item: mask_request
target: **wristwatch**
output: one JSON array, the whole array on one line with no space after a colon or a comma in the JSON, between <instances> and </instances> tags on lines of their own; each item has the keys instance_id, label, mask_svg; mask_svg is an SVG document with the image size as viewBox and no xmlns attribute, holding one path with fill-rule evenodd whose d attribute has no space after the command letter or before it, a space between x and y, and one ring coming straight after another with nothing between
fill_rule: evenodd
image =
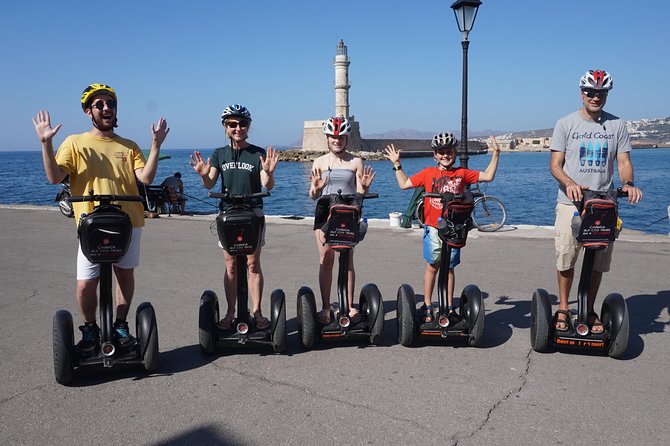
<instances>
[{"instance_id":1,"label":"wristwatch","mask_svg":"<svg viewBox=\"0 0 670 446\"><path fill-rule=\"evenodd\" d=\"M624 184L631 187L635 187L634 183L631 181L626 181Z\"/></svg>"},{"instance_id":2,"label":"wristwatch","mask_svg":"<svg viewBox=\"0 0 670 446\"><path fill-rule=\"evenodd\" d=\"M402 170L402 165L400 164L399 163L397 167L395 166L393 167L393 171L397 171Z\"/></svg>"}]
</instances>

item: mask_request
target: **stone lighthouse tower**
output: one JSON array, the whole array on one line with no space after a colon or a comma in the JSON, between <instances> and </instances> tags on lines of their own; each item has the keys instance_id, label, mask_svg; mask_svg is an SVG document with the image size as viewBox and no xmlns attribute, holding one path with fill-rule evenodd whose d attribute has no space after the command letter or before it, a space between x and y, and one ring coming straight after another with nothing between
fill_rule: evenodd
<instances>
[{"instance_id":1,"label":"stone lighthouse tower","mask_svg":"<svg viewBox=\"0 0 670 446\"><path fill-rule=\"evenodd\" d=\"M347 52L347 47L341 39L336 48L336 53L333 64L335 71L334 90L335 88L335 112L333 116L344 116L349 120L352 128L348 143L347 150L356 152L362 150L362 143L359 124L350 113L349 98L349 91L350 87L348 74L350 62ZM322 131L323 123L328 117L323 119L314 121L304 121L304 127L302 149L313 151L327 151L328 149L325 136Z\"/></svg>"},{"instance_id":2,"label":"stone lighthouse tower","mask_svg":"<svg viewBox=\"0 0 670 446\"><path fill-rule=\"evenodd\" d=\"M333 63L335 70L335 116L340 116L349 117L349 92L350 86L348 76L348 69L350 64L347 52L347 47L341 39L339 43L337 46L335 59Z\"/></svg>"}]
</instances>

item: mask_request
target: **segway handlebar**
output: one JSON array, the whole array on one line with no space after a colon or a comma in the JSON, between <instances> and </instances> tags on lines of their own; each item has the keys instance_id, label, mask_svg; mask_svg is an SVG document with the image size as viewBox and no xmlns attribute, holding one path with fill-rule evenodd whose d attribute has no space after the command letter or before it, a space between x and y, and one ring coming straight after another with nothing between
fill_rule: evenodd
<instances>
[{"instance_id":1,"label":"segway handlebar","mask_svg":"<svg viewBox=\"0 0 670 446\"><path fill-rule=\"evenodd\" d=\"M608 191L591 191L594 193L596 198L605 199L608 197ZM628 197L628 193L621 188L617 188L615 195L616 198L624 197ZM585 196L582 193L582 200L578 200L572 201L576 208L580 210L584 203ZM590 191L591 189L586 189L582 192Z\"/></svg>"},{"instance_id":2,"label":"segway handlebar","mask_svg":"<svg viewBox=\"0 0 670 446\"><path fill-rule=\"evenodd\" d=\"M89 195L81 196L71 196L70 199L71 202L79 202L96 201L104 204L108 204L114 201L122 201L131 202L135 201L139 202L144 201L142 197L134 195L125 195L93 194L92 191Z\"/></svg>"},{"instance_id":3,"label":"segway handlebar","mask_svg":"<svg viewBox=\"0 0 670 446\"><path fill-rule=\"evenodd\" d=\"M439 198L443 198L444 200L447 196L451 195L456 200L464 198L466 196L463 194L443 193L423 192L424 197Z\"/></svg>"},{"instance_id":4,"label":"segway handlebar","mask_svg":"<svg viewBox=\"0 0 670 446\"><path fill-rule=\"evenodd\" d=\"M208 195L211 198L228 199L236 201L245 201L254 198L259 198L268 197L271 195L269 191L264 191L260 192L246 194L231 194L228 192L223 193L209 192Z\"/></svg>"}]
</instances>

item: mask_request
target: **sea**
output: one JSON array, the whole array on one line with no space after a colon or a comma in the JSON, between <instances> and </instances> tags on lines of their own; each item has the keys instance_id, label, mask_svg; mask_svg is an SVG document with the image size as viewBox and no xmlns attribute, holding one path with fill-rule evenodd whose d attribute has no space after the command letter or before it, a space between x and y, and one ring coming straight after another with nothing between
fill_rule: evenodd
<instances>
[{"instance_id":1,"label":"sea","mask_svg":"<svg viewBox=\"0 0 670 446\"><path fill-rule=\"evenodd\" d=\"M512 153L504 152L501 156L495 182L482 184L482 189L486 194L495 196L504 202L508 214L507 225L553 226L557 184L549 171L549 152L528 152ZM656 149L634 149L631 156L635 171L635 183L644 193L644 199L637 205L629 205L623 198L620 202L619 212L626 228L653 234L670 234L668 215L670 204L670 148ZM48 184L39 151L0 151L0 204L14 204L56 206L55 198L61 186ZM296 217L313 216L315 204L308 196L311 163L280 162L275 173L275 187L264 201L265 215ZM177 172L181 172L187 199L187 211L200 214L216 214L217 200L209 198L200 178L189 165L190 149L161 150L161 154L170 156L159 161L155 184ZM399 189L389 161L368 161L375 171L375 177L370 191L380 194L378 199L365 200L364 215L369 218L388 219L391 212L406 212L413 191ZM435 162L431 157L402 158L403 170L410 175ZM490 159L490 155L470 155L468 168L484 171Z\"/></svg>"}]
</instances>

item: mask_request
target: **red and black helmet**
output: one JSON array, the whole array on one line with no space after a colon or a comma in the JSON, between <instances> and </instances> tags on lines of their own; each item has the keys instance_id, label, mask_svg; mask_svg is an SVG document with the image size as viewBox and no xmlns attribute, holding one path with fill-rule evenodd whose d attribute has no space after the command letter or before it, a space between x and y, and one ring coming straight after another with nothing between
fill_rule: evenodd
<instances>
[{"instance_id":1,"label":"red and black helmet","mask_svg":"<svg viewBox=\"0 0 670 446\"><path fill-rule=\"evenodd\" d=\"M585 89L598 90L611 90L613 87L613 81L611 75L607 72L603 70L589 70L580 78L580 89L585 90Z\"/></svg>"},{"instance_id":2,"label":"red and black helmet","mask_svg":"<svg viewBox=\"0 0 670 446\"><path fill-rule=\"evenodd\" d=\"M337 136L344 135L348 135L351 131L351 126L349 121L343 116L329 118L323 125L323 131L326 135Z\"/></svg>"}]
</instances>

